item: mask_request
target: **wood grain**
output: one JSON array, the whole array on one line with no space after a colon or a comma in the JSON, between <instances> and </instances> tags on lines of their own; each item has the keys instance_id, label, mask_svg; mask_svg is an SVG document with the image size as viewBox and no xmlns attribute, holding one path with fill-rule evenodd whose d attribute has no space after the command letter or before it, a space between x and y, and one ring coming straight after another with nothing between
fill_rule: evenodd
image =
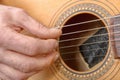
<instances>
[{"instance_id":1,"label":"wood grain","mask_svg":"<svg viewBox=\"0 0 120 80\"><path fill-rule=\"evenodd\" d=\"M62 26L72 17L79 14L89 13L90 14L96 16L100 19L108 16L109 15L114 16L119 14L120 12L120 1L118 0L1 0L1 4L13 6L22 8L25 10L35 19L48 27L56 27L57 24L61 22L61 27ZM102 61L94 67L85 72L77 71L74 70L68 67L61 58L54 64L53 65L52 64L50 68L43 71L30 78L29 80L120 80L120 75L119 77L120 71L120 62L119 58L116 58L116 57L120 57L120 49L118 48L120 45L120 41L112 41L112 45L110 40L109 43L109 47L105 57L103 61ZM119 26L117 26L113 28L110 29L108 24L110 24L110 20L102 20L105 25L106 28L110 34L109 37L109 39L115 40L116 39L120 39L119 34L114 34L114 32L116 32L120 30ZM119 24L120 22L120 18L115 18L113 24ZM80 7L75 7L78 5ZM62 22L61 19L62 17L63 21ZM65 16L69 15L66 18ZM117 56L114 58L114 55ZM65 19L63 18L65 17ZM64 13L66 14L63 14Z\"/></svg>"}]
</instances>

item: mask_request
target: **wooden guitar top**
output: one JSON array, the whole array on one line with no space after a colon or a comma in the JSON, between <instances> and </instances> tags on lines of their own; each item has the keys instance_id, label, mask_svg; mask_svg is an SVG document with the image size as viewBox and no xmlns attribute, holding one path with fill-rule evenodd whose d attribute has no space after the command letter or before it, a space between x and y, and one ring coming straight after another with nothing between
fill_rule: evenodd
<instances>
[{"instance_id":1,"label":"wooden guitar top","mask_svg":"<svg viewBox=\"0 0 120 80\"><path fill-rule=\"evenodd\" d=\"M60 46L59 47L60 55L61 55L59 59L46 70L43 71L30 78L29 80L120 80L120 61L119 56L120 58L119 39L120 39L119 34L120 28L119 30L120 24L120 17L115 18L117 17L114 16L119 16L120 12L120 0L1 0L1 4L13 6L23 8L30 15L35 19L50 28L52 27L56 27L61 26L63 33L60 38L59 41Z\"/></svg>"}]
</instances>

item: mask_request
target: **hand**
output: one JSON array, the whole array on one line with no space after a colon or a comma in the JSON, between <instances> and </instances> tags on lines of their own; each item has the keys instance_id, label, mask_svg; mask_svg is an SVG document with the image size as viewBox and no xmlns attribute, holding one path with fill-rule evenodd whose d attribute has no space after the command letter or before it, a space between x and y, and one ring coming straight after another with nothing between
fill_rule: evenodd
<instances>
[{"instance_id":1,"label":"hand","mask_svg":"<svg viewBox=\"0 0 120 80\"><path fill-rule=\"evenodd\" d=\"M45 27L33 19L26 13L21 9L13 7L0 5L0 78L2 78L4 80L22 80L26 79L37 72L42 70L47 67L58 58L58 53L56 50L57 46L58 48L58 43L56 39L57 38L61 35L61 30L52 28L53 29L49 29ZM37 38L24 35L20 33L23 29L24 30L36 36L37 36Z\"/></svg>"}]
</instances>

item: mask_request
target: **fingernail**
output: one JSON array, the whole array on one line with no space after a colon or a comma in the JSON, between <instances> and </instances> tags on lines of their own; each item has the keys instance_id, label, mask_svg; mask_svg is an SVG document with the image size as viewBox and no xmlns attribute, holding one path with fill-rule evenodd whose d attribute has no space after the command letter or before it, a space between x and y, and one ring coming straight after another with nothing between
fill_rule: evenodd
<instances>
[{"instance_id":1,"label":"fingernail","mask_svg":"<svg viewBox=\"0 0 120 80\"><path fill-rule=\"evenodd\" d=\"M57 54L54 59L55 62L59 57L59 54Z\"/></svg>"},{"instance_id":2,"label":"fingernail","mask_svg":"<svg viewBox=\"0 0 120 80\"><path fill-rule=\"evenodd\" d=\"M57 41L55 44L55 50L59 47L59 43Z\"/></svg>"},{"instance_id":3,"label":"fingernail","mask_svg":"<svg viewBox=\"0 0 120 80\"><path fill-rule=\"evenodd\" d=\"M54 28L58 29L62 29L61 28L60 26L58 26Z\"/></svg>"},{"instance_id":4,"label":"fingernail","mask_svg":"<svg viewBox=\"0 0 120 80\"><path fill-rule=\"evenodd\" d=\"M52 32L56 32L56 31L60 33L58 34L62 34L62 27L60 26L55 27L51 28Z\"/></svg>"},{"instance_id":5,"label":"fingernail","mask_svg":"<svg viewBox=\"0 0 120 80\"><path fill-rule=\"evenodd\" d=\"M59 26L54 27L50 28L54 30L55 29L56 30L57 29L61 29L61 27Z\"/></svg>"}]
</instances>

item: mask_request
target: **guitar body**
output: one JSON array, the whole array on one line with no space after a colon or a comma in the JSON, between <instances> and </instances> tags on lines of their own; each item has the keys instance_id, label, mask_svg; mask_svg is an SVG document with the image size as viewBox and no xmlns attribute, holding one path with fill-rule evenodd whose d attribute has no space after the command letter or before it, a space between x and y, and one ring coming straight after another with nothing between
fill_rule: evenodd
<instances>
[{"instance_id":1,"label":"guitar body","mask_svg":"<svg viewBox=\"0 0 120 80\"><path fill-rule=\"evenodd\" d=\"M60 45L60 49L59 49L61 57L48 69L41 72L30 78L29 80L120 80L120 60L118 56L116 59L116 54L115 47L112 46L111 35L109 34L113 33L110 27L110 23L111 19L110 18L120 14L120 1L118 0L1 0L1 4L2 4L19 7L24 9L26 11L35 19L50 28L52 27L56 27L60 26L63 30L63 34L60 38L59 41ZM82 24L74 25L69 25L71 24L77 24L75 23L80 23ZM89 22L88 21L94 21L92 22L87 23ZM109 17L109 18L105 19L107 18L105 17ZM95 21L98 20L100 21Z\"/></svg>"}]
</instances>

